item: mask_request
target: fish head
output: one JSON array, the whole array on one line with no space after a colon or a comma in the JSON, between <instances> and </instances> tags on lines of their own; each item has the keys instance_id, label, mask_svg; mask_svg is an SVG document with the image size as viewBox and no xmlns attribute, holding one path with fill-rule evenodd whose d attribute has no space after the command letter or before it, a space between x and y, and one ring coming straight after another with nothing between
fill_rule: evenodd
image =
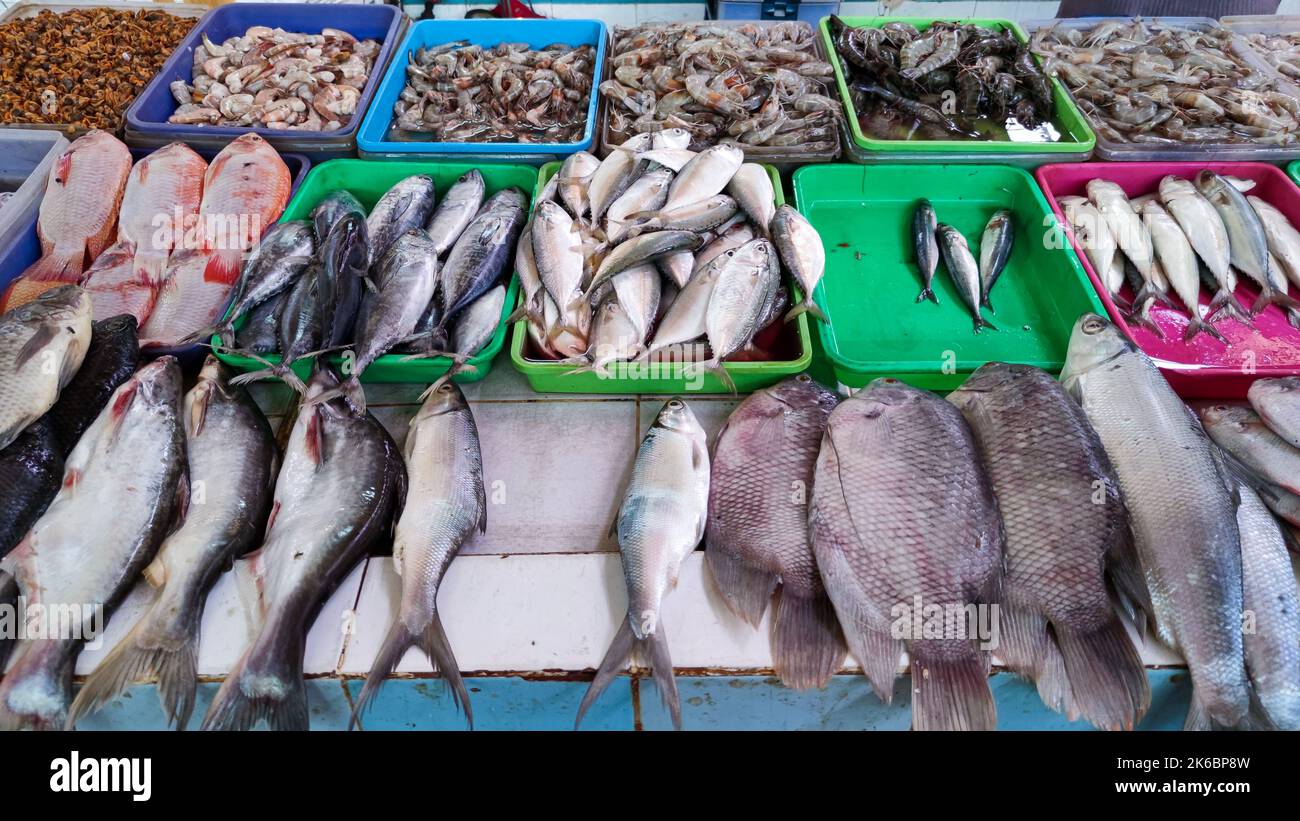
<instances>
[{"instance_id":1,"label":"fish head","mask_svg":"<svg viewBox=\"0 0 1300 821\"><path fill-rule=\"evenodd\" d=\"M153 409L169 409L173 411L179 407L182 388L182 375L177 359L172 356L162 356L139 369L123 387L130 386L127 390L132 394L134 403L142 403Z\"/></svg>"},{"instance_id":2,"label":"fish head","mask_svg":"<svg viewBox=\"0 0 1300 821\"><path fill-rule=\"evenodd\" d=\"M1212 202L1222 204L1227 203L1231 198L1231 194L1236 191L1219 175L1208 169L1204 169L1197 174L1195 181L1195 186L1200 192L1204 196Z\"/></svg>"},{"instance_id":3,"label":"fish head","mask_svg":"<svg viewBox=\"0 0 1300 821\"><path fill-rule=\"evenodd\" d=\"M138 322L135 316L128 313L123 313L94 322L92 337L93 341L103 340L110 345L128 344L133 346L138 344Z\"/></svg>"},{"instance_id":4,"label":"fish head","mask_svg":"<svg viewBox=\"0 0 1300 821\"><path fill-rule=\"evenodd\" d=\"M1085 313L1075 323L1068 346L1065 365L1062 371L1062 382L1069 377L1082 374L1122 354L1135 351L1136 347L1113 323L1098 314Z\"/></svg>"},{"instance_id":5,"label":"fish head","mask_svg":"<svg viewBox=\"0 0 1300 821\"><path fill-rule=\"evenodd\" d=\"M945 224L938 224L936 228L936 235L943 246L951 248L960 247L968 250L969 246L967 241L963 234L952 226Z\"/></svg>"},{"instance_id":6,"label":"fish head","mask_svg":"<svg viewBox=\"0 0 1300 821\"><path fill-rule=\"evenodd\" d=\"M1257 379L1249 388L1248 397L1252 405L1256 407L1266 407L1275 402L1293 402L1297 399L1289 395L1300 391L1300 378L1293 377L1271 378Z\"/></svg>"},{"instance_id":7,"label":"fish head","mask_svg":"<svg viewBox=\"0 0 1300 821\"><path fill-rule=\"evenodd\" d=\"M1256 413L1248 407L1219 404L1205 407L1200 410L1200 416L1205 427L1210 430L1232 432L1239 434L1248 434L1264 428L1264 423Z\"/></svg>"},{"instance_id":8,"label":"fish head","mask_svg":"<svg viewBox=\"0 0 1300 821\"><path fill-rule=\"evenodd\" d=\"M468 411L469 406L459 386L450 380L445 380L434 389L430 393L411 422L412 427L425 420L442 415L463 411Z\"/></svg>"},{"instance_id":9,"label":"fish head","mask_svg":"<svg viewBox=\"0 0 1300 821\"><path fill-rule=\"evenodd\" d=\"M773 386L764 389L758 393L770 398L784 407L793 410L820 407L828 411L838 404L839 398L834 392L826 388L806 373L788 378Z\"/></svg>"},{"instance_id":10,"label":"fish head","mask_svg":"<svg viewBox=\"0 0 1300 821\"><path fill-rule=\"evenodd\" d=\"M703 441L705 435L703 429L694 413L687 404L679 397L673 397L666 402L658 414L653 426L681 433L690 437Z\"/></svg>"},{"instance_id":11,"label":"fish head","mask_svg":"<svg viewBox=\"0 0 1300 821\"><path fill-rule=\"evenodd\" d=\"M1167 201L1173 198L1187 196L1196 193L1196 188L1187 180L1175 175L1167 175L1159 182L1158 191L1161 199Z\"/></svg>"}]
</instances>

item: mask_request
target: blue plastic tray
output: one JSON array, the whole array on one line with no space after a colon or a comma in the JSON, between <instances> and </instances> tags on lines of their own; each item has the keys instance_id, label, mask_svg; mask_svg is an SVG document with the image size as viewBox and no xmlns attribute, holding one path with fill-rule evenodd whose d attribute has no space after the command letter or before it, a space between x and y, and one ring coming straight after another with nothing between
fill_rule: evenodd
<instances>
[{"instance_id":1,"label":"blue plastic tray","mask_svg":"<svg viewBox=\"0 0 1300 821\"><path fill-rule=\"evenodd\" d=\"M0 294L33 263L42 255L37 229L38 214L33 214L24 230L5 247L0 247ZM201 362L209 349L203 346L153 347L142 353L151 357L166 355L176 356L185 368ZM313 164L306 156L290 153L280 153L288 169L292 180L290 198L296 193ZM200 146L192 146L194 150L206 159L210 160L221 150ZM130 148L133 161L138 161L157 149Z\"/></svg>"},{"instance_id":2,"label":"blue plastic tray","mask_svg":"<svg viewBox=\"0 0 1300 821\"><path fill-rule=\"evenodd\" d=\"M597 88L606 57L607 33L604 22L594 20L429 20L416 23L395 53L373 102L366 115L356 140L362 157L380 159L410 159L414 155L457 155L476 154L489 161L527 162L536 165L593 148L599 96ZM557 43L576 45L588 44L596 48L593 86L583 138L573 143L497 143L394 141L387 139L394 107L405 85L409 54L419 48L465 40L478 45L495 46L503 42L523 42L536 49Z\"/></svg>"},{"instance_id":3,"label":"blue plastic tray","mask_svg":"<svg viewBox=\"0 0 1300 821\"><path fill-rule=\"evenodd\" d=\"M307 154L318 160L354 155L356 148L356 136L363 117L375 94L408 19L399 8L387 5L283 3L238 3L217 7L201 19L127 111L125 133L128 145L157 148L179 139L193 146L224 146L234 138L250 132L256 132L283 152ZM237 127L173 124L166 122L178 106L169 89L170 83L178 79L192 80L193 52L205 33L215 44L242 33L255 24L282 28L289 32L318 33L325 27L342 29L357 38L382 40L382 46L357 106L357 112L347 127L331 132L286 131L259 127Z\"/></svg>"}]
</instances>

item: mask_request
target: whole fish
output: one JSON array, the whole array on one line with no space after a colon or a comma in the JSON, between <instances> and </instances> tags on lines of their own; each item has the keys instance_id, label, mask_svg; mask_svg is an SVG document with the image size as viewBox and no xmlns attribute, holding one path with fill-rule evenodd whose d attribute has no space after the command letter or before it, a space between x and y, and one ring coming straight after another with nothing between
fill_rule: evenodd
<instances>
[{"instance_id":1,"label":"whole fish","mask_svg":"<svg viewBox=\"0 0 1300 821\"><path fill-rule=\"evenodd\" d=\"M728 389L736 391L730 376L722 365L722 361L745 346L760 329L759 324L779 284L779 272L774 272L771 260L774 252L768 240L756 239L739 249L729 263L723 267L714 286L707 309L705 327L712 357L704 363L705 369L714 372Z\"/></svg>"},{"instance_id":2,"label":"whole fish","mask_svg":"<svg viewBox=\"0 0 1300 821\"><path fill-rule=\"evenodd\" d=\"M609 377L608 365L633 359L643 352L645 339L638 325L620 301L616 293L611 290L598 304L594 312L589 347L586 356L591 364L577 371L592 371L604 377Z\"/></svg>"},{"instance_id":3,"label":"whole fish","mask_svg":"<svg viewBox=\"0 0 1300 821\"><path fill-rule=\"evenodd\" d=\"M1269 253L1281 263L1280 268L1290 282L1300 289L1300 234L1282 212L1267 202L1251 195L1247 200L1261 220L1266 236Z\"/></svg>"},{"instance_id":4,"label":"whole fish","mask_svg":"<svg viewBox=\"0 0 1300 821\"><path fill-rule=\"evenodd\" d=\"M679 127L661 129L660 131L652 132L651 146L655 150L685 150L694 137L687 129Z\"/></svg>"},{"instance_id":5,"label":"whole fish","mask_svg":"<svg viewBox=\"0 0 1300 821\"><path fill-rule=\"evenodd\" d=\"M482 175L477 169L472 169L459 177L455 183L449 188L428 219L425 228L439 257L443 256L453 245L474 217L483 203L486 188Z\"/></svg>"},{"instance_id":6,"label":"whole fish","mask_svg":"<svg viewBox=\"0 0 1300 821\"><path fill-rule=\"evenodd\" d=\"M775 213L775 193L771 178L766 168L756 163L743 163L731 179L725 190L735 201L739 207L764 237L770 238L768 231Z\"/></svg>"},{"instance_id":7,"label":"whole fish","mask_svg":"<svg viewBox=\"0 0 1300 821\"><path fill-rule=\"evenodd\" d=\"M477 355L493 337L500 324L505 301L506 291L505 287L498 284L479 297L458 315L452 330L452 353L458 358L463 360Z\"/></svg>"},{"instance_id":8,"label":"whole fish","mask_svg":"<svg viewBox=\"0 0 1300 821\"><path fill-rule=\"evenodd\" d=\"M1268 240L1263 223L1244 195L1234 186L1212 171L1206 169L1197 174L1195 186L1217 211L1227 232L1232 265L1252 278L1260 287L1260 294L1251 309L1251 315L1258 314L1271 304L1300 311L1300 303L1288 295L1285 273L1273 269L1268 260Z\"/></svg>"},{"instance_id":9,"label":"whole fish","mask_svg":"<svg viewBox=\"0 0 1300 821\"><path fill-rule=\"evenodd\" d=\"M685 287L675 296L658 324L643 358L673 346L690 343L702 337L707 331L707 321L709 309L716 286L723 271L737 255L739 249L730 249L715 258L701 270L697 271Z\"/></svg>"},{"instance_id":10,"label":"whole fish","mask_svg":"<svg viewBox=\"0 0 1300 821\"><path fill-rule=\"evenodd\" d=\"M1237 726L1246 718L1249 705L1240 623L1242 607L1240 550L1232 480L1201 424L1169 386L1155 365L1107 320L1095 314L1084 314L1073 328L1061 384L1082 405L1114 467L1131 520L1136 549L1147 585L1151 607L1142 607L1153 618L1158 638L1184 656L1190 670L1194 690L1186 727ZM1214 584L1197 583L1197 579L1216 580Z\"/></svg>"},{"instance_id":11,"label":"whole fish","mask_svg":"<svg viewBox=\"0 0 1300 821\"><path fill-rule=\"evenodd\" d=\"M179 237L192 230L200 208L207 162L184 143L175 142L149 154L134 165L126 182L118 220L118 240L131 249L134 255L133 272L140 283L156 286L163 284L169 256ZM159 217L170 230L160 230Z\"/></svg>"},{"instance_id":12,"label":"whole fish","mask_svg":"<svg viewBox=\"0 0 1300 821\"><path fill-rule=\"evenodd\" d=\"M364 207L352 193L342 188L329 193L313 208L310 217L317 245L322 244L333 228L347 216L357 216L364 222L368 216Z\"/></svg>"},{"instance_id":13,"label":"whole fish","mask_svg":"<svg viewBox=\"0 0 1300 821\"><path fill-rule=\"evenodd\" d=\"M319 263L316 267L318 311L321 324L321 347L331 348L350 343L364 295L366 276L371 256L368 225L355 214L348 214L330 230L318 250Z\"/></svg>"},{"instance_id":14,"label":"whole fish","mask_svg":"<svg viewBox=\"0 0 1300 821\"><path fill-rule=\"evenodd\" d=\"M659 169L647 173L630 184L624 192L608 208L605 215L605 234L610 243L618 243L626 237L635 222L632 215L658 212L666 201L669 187L674 176L673 172L667 169Z\"/></svg>"},{"instance_id":15,"label":"whole fish","mask_svg":"<svg viewBox=\"0 0 1300 821\"><path fill-rule=\"evenodd\" d=\"M913 632L920 615L913 613L901 635L896 630L897 606L959 608L965 613L994 602L1002 558L1003 535L997 505L969 428L955 407L934 395L891 379L878 379L836 407L829 418L816 465L809 511L809 533L819 571L851 650L879 698L889 703L904 647L911 661L913 729L993 729L997 715L988 682L988 637L969 618L956 632L937 638Z\"/></svg>"},{"instance_id":16,"label":"whole fish","mask_svg":"<svg viewBox=\"0 0 1300 821\"><path fill-rule=\"evenodd\" d=\"M156 304L159 290L153 285L140 280L135 267L136 250L134 244L119 241L105 250L86 271L82 286L90 296L93 315L107 317L125 313L133 316L138 324L144 325Z\"/></svg>"},{"instance_id":17,"label":"whole fish","mask_svg":"<svg viewBox=\"0 0 1300 821\"><path fill-rule=\"evenodd\" d=\"M195 385L184 397L181 417L188 479L192 488L202 488L202 500L192 501L184 512L181 526L166 537L143 575L158 592L133 628L109 653L90 676L72 704L67 721L70 728L82 716L98 711L135 681L156 675L164 711L169 721L181 730L187 725L195 702L199 629L207 594L221 572L235 559L257 543L269 512L278 455L271 427L245 389L228 385L226 371L214 356L207 357Z\"/></svg>"},{"instance_id":18,"label":"whole fish","mask_svg":"<svg viewBox=\"0 0 1300 821\"><path fill-rule=\"evenodd\" d=\"M1251 385L1247 394L1250 404L1270 429L1293 447L1300 448L1300 377L1256 379Z\"/></svg>"},{"instance_id":19,"label":"whole fish","mask_svg":"<svg viewBox=\"0 0 1300 821\"><path fill-rule=\"evenodd\" d=\"M648 231L683 230L701 233L717 228L737 214L738 206L733 198L725 194L721 194L671 209L665 208L657 211L643 212L631 214L630 219L637 221L630 233L639 234Z\"/></svg>"},{"instance_id":20,"label":"whole fish","mask_svg":"<svg viewBox=\"0 0 1300 821\"><path fill-rule=\"evenodd\" d=\"M262 238L252 251L243 266L231 300L231 306L224 319L211 328L206 328L193 335L195 341L217 334L225 347L233 344L233 327L236 320L268 300L288 290L307 267L316 249L316 245L312 224L304 219L277 223Z\"/></svg>"},{"instance_id":21,"label":"whole fish","mask_svg":"<svg viewBox=\"0 0 1300 821\"><path fill-rule=\"evenodd\" d=\"M26 428L11 444L0 450L0 553L1 558L17 545L44 511L59 489L63 476L63 454L49 421L42 418ZM5 654L0 649L0 658Z\"/></svg>"},{"instance_id":22,"label":"whole fish","mask_svg":"<svg viewBox=\"0 0 1300 821\"><path fill-rule=\"evenodd\" d=\"M636 163L635 154L651 148L652 139L650 134L640 134L626 141L622 145L611 151L592 174L588 187L588 198L591 220L596 223L603 217L605 212L624 191L631 182L630 175L633 167ZM560 181L555 178L557 186Z\"/></svg>"},{"instance_id":23,"label":"whole fish","mask_svg":"<svg viewBox=\"0 0 1300 821\"><path fill-rule=\"evenodd\" d=\"M643 233L620 244L602 260L587 288L587 293L592 293L609 278L635 265L654 260L671 253L683 250L696 251L702 243L701 237L693 231L681 230L667 230Z\"/></svg>"},{"instance_id":24,"label":"whole fish","mask_svg":"<svg viewBox=\"0 0 1300 821\"><path fill-rule=\"evenodd\" d=\"M1080 715L1102 730L1133 729L1150 704L1150 691L1142 661L1111 605L1106 581L1111 577L1122 590L1144 585L1129 538L1128 516L1114 469L1087 417L1050 374L1034 367L993 362L980 367L948 398L962 413L971 428L998 503L1004 527L1006 569L1000 601L1000 642L996 652L1008 667L1035 682L1044 704L1073 718Z\"/></svg>"},{"instance_id":25,"label":"whole fish","mask_svg":"<svg viewBox=\"0 0 1300 821\"><path fill-rule=\"evenodd\" d=\"M562 165L558 173L559 181L559 193L561 200L575 219L582 219L590 209L590 202L587 193L592 176L602 163L598 158L586 151L579 151L569 156Z\"/></svg>"},{"instance_id":26,"label":"whole fish","mask_svg":"<svg viewBox=\"0 0 1300 821\"><path fill-rule=\"evenodd\" d=\"M611 279L614 293L635 327L642 343L648 337L657 316L662 293L662 282L658 271L653 265L645 264L627 269Z\"/></svg>"},{"instance_id":27,"label":"whole fish","mask_svg":"<svg viewBox=\"0 0 1300 821\"><path fill-rule=\"evenodd\" d=\"M576 346L585 349L586 328L590 323L590 308L583 294L584 260L580 244L582 240L571 217L560 205L550 202L541 202L537 207L530 232L533 257L545 293L557 308L559 329L551 333L564 333L581 343ZM535 298L533 303L535 314L541 321L545 302ZM551 325L542 322L549 329Z\"/></svg>"},{"instance_id":28,"label":"whole fish","mask_svg":"<svg viewBox=\"0 0 1300 821\"><path fill-rule=\"evenodd\" d=\"M243 255L255 245L265 230L279 218L287 203L292 182L287 167L275 149L258 135L249 133L237 138L226 146L210 163L205 174L199 216L204 249L211 254L203 276L205 281L231 285L237 280Z\"/></svg>"},{"instance_id":29,"label":"whole fish","mask_svg":"<svg viewBox=\"0 0 1300 821\"><path fill-rule=\"evenodd\" d=\"M145 323L140 326L139 333L142 347L166 347L183 344L198 331L214 327L229 303L231 288L229 283L207 279L205 274L211 262L207 251L183 250L172 254L169 260L165 283L158 289L158 297Z\"/></svg>"},{"instance_id":30,"label":"whole fish","mask_svg":"<svg viewBox=\"0 0 1300 821\"><path fill-rule=\"evenodd\" d=\"M1183 341L1188 342L1201 332L1205 332L1227 345L1227 340L1200 316L1199 294L1200 276L1196 255L1183 230L1158 201L1153 199L1144 203L1140 210L1146 228L1151 237L1155 254L1166 277L1186 309L1189 320L1188 327L1183 336Z\"/></svg>"},{"instance_id":31,"label":"whole fish","mask_svg":"<svg viewBox=\"0 0 1300 821\"><path fill-rule=\"evenodd\" d=\"M51 428L61 455L68 455L105 406L115 390L135 373L139 358L138 332L135 320L129 314L107 317L93 323L89 344L80 367L60 392L58 400L43 418Z\"/></svg>"},{"instance_id":32,"label":"whole fish","mask_svg":"<svg viewBox=\"0 0 1300 821\"><path fill-rule=\"evenodd\" d=\"M286 291L263 302L249 312L243 325L235 332L234 347L239 350L263 356L278 352L278 326L280 314L287 297Z\"/></svg>"},{"instance_id":33,"label":"whole fish","mask_svg":"<svg viewBox=\"0 0 1300 821\"><path fill-rule=\"evenodd\" d=\"M1215 405L1201 409L1201 417L1206 431L1216 444L1239 461L1250 473L1266 484L1260 495L1268 505L1285 518L1287 510L1278 506L1289 504L1290 499L1274 497L1283 494L1292 497L1300 496L1300 452L1268 427L1251 408L1237 406Z\"/></svg>"},{"instance_id":34,"label":"whole fish","mask_svg":"<svg viewBox=\"0 0 1300 821\"><path fill-rule=\"evenodd\" d=\"M709 490L710 464L705 432L688 406L680 398L669 399L639 446L631 477L615 522L628 596L628 610L579 707L574 727L638 649L646 658L675 728L681 729L680 705L667 638L661 618L663 597L675 586L681 562L697 547L705 531Z\"/></svg>"},{"instance_id":35,"label":"whole fish","mask_svg":"<svg viewBox=\"0 0 1300 821\"><path fill-rule=\"evenodd\" d=\"M260 548L249 561L248 569L259 590L264 617L252 643L223 682L202 723L205 730L249 729L263 719L271 729L308 729L309 716L303 669L306 635L322 604L362 557L386 537L405 494L406 474L399 449L380 423L368 413L356 414L341 400L312 405L306 403L319 394L338 387L338 378L329 368L318 365L305 391L305 402L293 426L276 481L271 516Z\"/></svg>"},{"instance_id":36,"label":"whole fish","mask_svg":"<svg viewBox=\"0 0 1300 821\"><path fill-rule=\"evenodd\" d=\"M369 239L370 258L368 262L370 266L380 263L396 241L409 231L423 228L432 215L436 200L435 184L431 177L422 174L406 177L398 182L382 195L367 217L367 231Z\"/></svg>"},{"instance_id":37,"label":"whole fish","mask_svg":"<svg viewBox=\"0 0 1300 821\"><path fill-rule=\"evenodd\" d=\"M777 208L770 226L772 241L785 267L795 279L803 293L803 300L786 315L786 321L790 321L806 311L824 322L828 320L813 300L813 292L825 272L825 251L819 234L803 215L791 206L783 205Z\"/></svg>"},{"instance_id":38,"label":"whole fish","mask_svg":"<svg viewBox=\"0 0 1300 821\"><path fill-rule=\"evenodd\" d=\"M322 337L321 301L318 297L320 264L314 260L284 296L277 323L277 350L280 355L279 363L267 363L267 368L243 374L231 380L232 385L243 385L273 375L282 379L301 395L306 392L306 386L292 369L292 365L299 359L321 347Z\"/></svg>"},{"instance_id":39,"label":"whole fish","mask_svg":"<svg viewBox=\"0 0 1300 821\"><path fill-rule=\"evenodd\" d=\"M506 189L490 198L451 249L441 269L439 294L441 315L439 321L441 328L445 328L458 312L484 293L499 280L514 257L514 249L525 220L526 198L515 189Z\"/></svg>"},{"instance_id":40,"label":"whole fish","mask_svg":"<svg viewBox=\"0 0 1300 821\"><path fill-rule=\"evenodd\" d=\"M815 464L828 418L839 398L803 373L752 394L733 411L720 432L712 455L705 557L712 576L731 611L757 629L775 593L771 646L774 669L785 685L797 689L824 687L843 662L847 651L842 630L819 575L808 534L806 501L792 502L792 489L812 487Z\"/></svg>"},{"instance_id":41,"label":"whole fish","mask_svg":"<svg viewBox=\"0 0 1300 821\"><path fill-rule=\"evenodd\" d=\"M920 302L926 299L938 304L932 285L940 254L936 236L937 222L935 211L929 200L923 199L918 202L913 214L911 236L918 266L922 281L922 289L915 301Z\"/></svg>"},{"instance_id":42,"label":"whole fish","mask_svg":"<svg viewBox=\"0 0 1300 821\"><path fill-rule=\"evenodd\" d=\"M744 151L737 146L729 144L718 144L702 151L684 166L674 179L664 209L671 209L708 199L723 191L744 162Z\"/></svg>"},{"instance_id":43,"label":"whole fish","mask_svg":"<svg viewBox=\"0 0 1300 821\"><path fill-rule=\"evenodd\" d=\"M981 305L995 311L990 301L990 293L1005 267L1010 256L1014 238L1014 225L1010 210L999 210L990 219L985 228L980 241L979 269L981 284Z\"/></svg>"},{"instance_id":44,"label":"whole fish","mask_svg":"<svg viewBox=\"0 0 1300 821\"><path fill-rule=\"evenodd\" d=\"M979 333L983 328L997 329L982 317L980 311L982 300L982 287L979 270L964 236L954 228L945 224L939 224L936 229L936 234L945 265L961 299L966 305L973 319L975 333Z\"/></svg>"},{"instance_id":45,"label":"whole fish","mask_svg":"<svg viewBox=\"0 0 1300 821\"><path fill-rule=\"evenodd\" d=\"M1118 247L1107 223L1101 213L1086 199L1080 197L1067 206L1062 200L1063 212L1073 231L1076 242L1083 250L1097 275L1113 298L1117 296L1124 283L1123 266L1115 264Z\"/></svg>"},{"instance_id":46,"label":"whole fish","mask_svg":"<svg viewBox=\"0 0 1300 821\"><path fill-rule=\"evenodd\" d=\"M1103 179L1094 179L1087 183L1086 190L1091 202L1101 214L1119 248L1132 262L1147 283L1153 282L1152 267L1155 257L1150 237L1124 191L1117 183Z\"/></svg>"},{"instance_id":47,"label":"whole fish","mask_svg":"<svg viewBox=\"0 0 1300 821\"><path fill-rule=\"evenodd\" d=\"M1224 282L1229 272L1230 258L1230 248L1227 230L1218 211L1190 181L1169 174L1160 181L1158 191L1161 202L1183 229L1186 238L1217 281Z\"/></svg>"},{"instance_id":48,"label":"whole fish","mask_svg":"<svg viewBox=\"0 0 1300 821\"><path fill-rule=\"evenodd\" d=\"M753 227L746 222L734 226L723 232L717 234L716 238L706 244L695 254L694 271L696 272L702 269L714 258L728 250L738 248L756 237ZM686 286L682 283L678 283L680 288Z\"/></svg>"},{"instance_id":49,"label":"whole fish","mask_svg":"<svg viewBox=\"0 0 1300 821\"><path fill-rule=\"evenodd\" d=\"M147 365L121 386L66 460L62 488L20 544L0 561L0 570L12 574L29 606L43 603L82 606L81 620L57 636L20 640L13 665L0 684L0 728L63 729L72 695L72 670L85 641L95 636L153 557L172 522L174 504L183 475L185 444L178 416L182 374L174 358L164 356ZM94 551L87 551L87 534L93 534Z\"/></svg>"},{"instance_id":50,"label":"whole fish","mask_svg":"<svg viewBox=\"0 0 1300 821\"><path fill-rule=\"evenodd\" d=\"M472 726L472 707L437 608L438 586L462 545L475 531L485 532L487 511L480 445L474 417L458 386L445 381L428 397L410 423L404 451L409 483L405 504L398 517L393 542L393 565L403 584L399 609L353 709L353 723L411 646L419 646L448 684L454 701L464 712L468 723Z\"/></svg>"},{"instance_id":51,"label":"whole fish","mask_svg":"<svg viewBox=\"0 0 1300 821\"><path fill-rule=\"evenodd\" d=\"M7 447L29 425L51 408L81 365L91 338L92 328L90 296L76 285L64 285L47 291L32 302L0 315L0 370L5 376L0 382L0 449Z\"/></svg>"},{"instance_id":52,"label":"whole fish","mask_svg":"<svg viewBox=\"0 0 1300 821\"><path fill-rule=\"evenodd\" d=\"M93 260L113 241L122 196L133 163L129 151L124 144L106 131L93 130L73 142L56 160L51 168L39 210L37 225L43 256L23 273L23 278L37 282L78 282L89 258Z\"/></svg>"}]
</instances>

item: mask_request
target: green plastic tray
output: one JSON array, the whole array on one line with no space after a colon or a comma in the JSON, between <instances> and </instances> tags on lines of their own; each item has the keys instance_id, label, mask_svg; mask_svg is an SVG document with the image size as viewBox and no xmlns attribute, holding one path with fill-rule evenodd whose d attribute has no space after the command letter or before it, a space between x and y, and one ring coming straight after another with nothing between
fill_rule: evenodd
<instances>
[{"instance_id":1,"label":"green plastic tray","mask_svg":"<svg viewBox=\"0 0 1300 821\"><path fill-rule=\"evenodd\" d=\"M1090 154L1095 146L1096 137L1073 101L1057 79L1051 78L1056 113L1053 121L1061 135L1061 140L1051 143L1035 143L1004 141L914 140L882 140L869 137L862 131L847 83L841 60L836 53L829 27L829 17L823 17L818 26L834 70L836 82L844 106L853 143L860 150L879 152L945 152L986 156L988 161L995 162L998 154ZM891 22L904 22L924 30L934 23L953 19L951 18L887 17L840 17L847 25L879 27ZM1026 33L1013 21L1002 19L963 18L956 21L962 24L974 24L997 30L1008 30L1021 42L1029 42Z\"/></svg>"},{"instance_id":2,"label":"green plastic tray","mask_svg":"<svg viewBox=\"0 0 1300 821\"><path fill-rule=\"evenodd\" d=\"M1291 179L1298 185L1300 185L1300 160L1290 162L1286 167L1287 172Z\"/></svg>"},{"instance_id":3,"label":"green plastic tray","mask_svg":"<svg viewBox=\"0 0 1300 821\"><path fill-rule=\"evenodd\" d=\"M622 364L612 367L612 376L604 377L592 372L573 373L575 365L527 358L524 352L528 340L527 319L522 319L515 323L512 333L511 358L516 368L525 375L531 387L537 392L612 394L731 394L714 374L704 373L697 367L664 363ZM779 347L798 351L792 359L761 362L724 362L723 366L735 384L737 392L750 392L776 383L789 376L804 371L812 360L812 349L807 314L800 314L781 337ZM537 184L539 195L542 187L562 167L559 161L542 166ZM777 169L765 166L772 178L777 205L784 203L783 189ZM788 281L792 304L802 298L792 281ZM508 304L522 303L522 293L517 300L510 300Z\"/></svg>"},{"instance_id":4,"label":"green plastic tray","mask_svg":"<svg viewBox=\"0 0 1300 821\"><path fill-rule=\"evenodd\" d=\"M823 165L803 167L792 177L797 207L819 231L827 251L827 270L814 295L830 321L819 325L822 344L841 383L856 388L878 377L894 377L921 388L945 392L957 388L971 371L989 361L1029 364L1057 374L1062 367L1071 330L1080 313L1105 310L1033 178L1022 169L993 165ZM987 221L997 209L1011 208L1016 231L1011 259L991 294L995 313L984 314L998 329L973 333L972 320L941 262L932 284L940 304L915 302L921 286L909 230L916 204L921 197L932 201L939 221L961 230L978 260L978 244Z\"/></svg>"},{"instance_id":5,"label":"green plastic tray","mask_svg":"<svg viewBox=\"0 0 1300 821\"><path fill-rule=\"evenodd\" d=\"M320 164L312 169L282 215L281 221L308 218L313 208L329 193L342 189L349 191L369 210L392 185L409 175L426 174L433 178L438 195L442 196L461 174L477 168L484 178L488 195L511 186L519 187L531 199L537 180L537 168L519 165L435 162L429 161L371 161L356 159L337 159ZM444 357L402 361L403 355L382 355L363 372L361 381L368 383L431 383L451 369L452 359ZM491 369L493 360L504 345L507 318L518 297L518 279L511 273L500 325L485 348L467 362L474 368L459 371L452 379L457 382L472 382L484 378ZM264 367L260 361L249 357L220 352L217 357L237 369L249 372ZM294 363L293 370L304 380L310 372L311 362L309 357ZM329 359L337 368L343 361L336 354ZM279 355L269 355L267 361L279 362ZM242 318L235 327L243 325Z\"/></svg>"}]
</instances>

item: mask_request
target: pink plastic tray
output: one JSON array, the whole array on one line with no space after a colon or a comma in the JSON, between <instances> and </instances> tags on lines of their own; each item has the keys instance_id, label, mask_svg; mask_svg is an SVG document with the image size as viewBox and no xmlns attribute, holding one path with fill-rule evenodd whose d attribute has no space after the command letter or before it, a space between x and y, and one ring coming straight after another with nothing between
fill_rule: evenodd
<instances>
[{"instance_id":1,"label":"pink plastic tray","mask_svg":"<svg viewBox=\"0 0 1300 821\"><path fill-rule=\"evenodd\" d=\"M1258 185L1248 193L1260 197L1276 207L1300 227L1300 191L1281 169L1264 163L1236 162L1104 162L1044 165L1035 171L1038 181L1112 320L1158 365L1174 389L1185 398L1242 399L1255 378L1300 375L1300 332L1289 324L1282 310L1272 305L1254 319L1254 329L1232 320L1217 321L1216 328L1231 342L1227 346L1204 333L1185 344L1181 338L1188 323L1185 313L1156 304L1149 316L1165 335L1164 340L1148 329L1127 324L1065 222L1058 198L1074 195L1086 196L1086 182L1099 177L1119 184L1130 198L1153 193L1164 176L1174 174L1190 179L1204 167L1223 174L1254 180ZM1245 309L1252 305L1259 290L1243 273L1235 296ZM1201 287L1200 305L1207 306L1213 295ZM1125 296L1133 296L1125 286Z\"/></svg>"}]
</instances>

